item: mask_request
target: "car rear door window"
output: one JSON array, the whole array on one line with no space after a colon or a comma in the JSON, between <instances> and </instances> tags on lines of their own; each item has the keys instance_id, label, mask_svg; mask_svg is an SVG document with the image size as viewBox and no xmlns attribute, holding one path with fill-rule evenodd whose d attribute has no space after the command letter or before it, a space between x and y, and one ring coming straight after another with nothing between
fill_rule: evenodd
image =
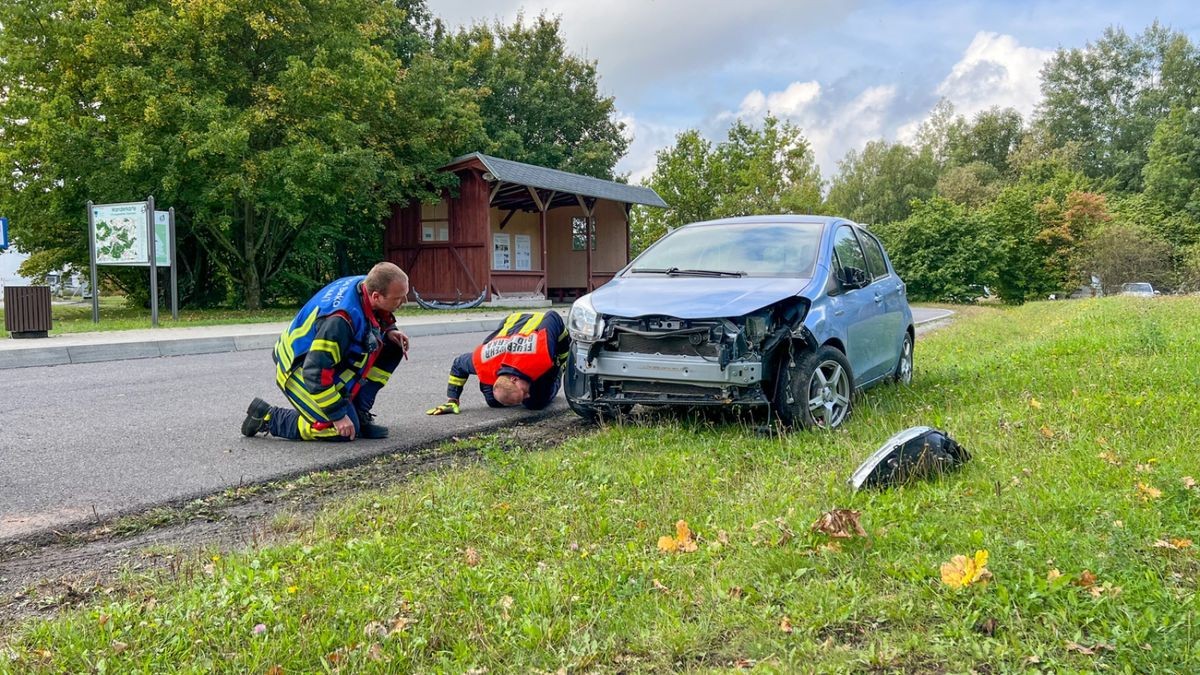
<instances>
[{"instance_id":1,"label":"car rear door window","mask_svg":"<svg viewBox=\"0 0 1200 675\"><path fill-rule=\"evenodd\" d=\"M879 241L872 235L868 233L860 231L863 246L865 250L868 270L873 280L888 276L888 271L882 247Z\"/></svg>"}]
</instances>

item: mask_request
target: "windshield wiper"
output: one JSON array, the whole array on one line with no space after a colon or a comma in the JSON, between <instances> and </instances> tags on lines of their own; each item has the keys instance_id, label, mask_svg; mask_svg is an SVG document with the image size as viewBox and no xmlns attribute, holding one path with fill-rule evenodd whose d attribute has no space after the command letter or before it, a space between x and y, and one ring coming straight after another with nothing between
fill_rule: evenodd
<instances>
[{"instance_id":1,"label":"windshield wiper","mask_svg":"<svg viewBox=\"0 0 1200 675\"><path fill-rule=\"evenodd\" d=\"M681 269L677 267L671 267L666 269L652 268L635 268L630 271L637 273L652 273L665 274L671 276L690 276L713 277L740 277L745 276L745 272L735 271L712 270L696 269Z\"/></svg>"}]
</instances>

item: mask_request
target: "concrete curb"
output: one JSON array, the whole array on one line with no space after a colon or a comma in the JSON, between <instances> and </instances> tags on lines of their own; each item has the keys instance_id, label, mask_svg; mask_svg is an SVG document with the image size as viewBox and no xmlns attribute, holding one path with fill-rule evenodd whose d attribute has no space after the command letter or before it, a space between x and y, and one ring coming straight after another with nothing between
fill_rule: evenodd
<instances>
[{"instance_id":1,"label":"concrete curb","mask_svg":"<svg viewBox=\"0 0 1200 675\"><path fill-rule=\"evenodd\" d=\"M278 338L279 332L270 333L166 339L79 345L23 347L0 350L0 369L90 363L109 361L271 349ZM479 320L460 320L401 325L402 329L411 337L421 337L475 332L484 333L491 331L498 325L499 320L493 317Z\"/></svg>"}]
</instances>

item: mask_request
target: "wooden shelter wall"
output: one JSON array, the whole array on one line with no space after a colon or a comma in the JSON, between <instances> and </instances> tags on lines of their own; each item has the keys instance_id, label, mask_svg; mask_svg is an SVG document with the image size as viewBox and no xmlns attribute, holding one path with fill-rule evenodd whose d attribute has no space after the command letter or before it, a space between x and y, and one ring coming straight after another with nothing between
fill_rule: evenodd
<instances>
[{"instance_id":1,"label":"wooden shelter wall","mask_svg":"<svg viewBox=\"0 0 1200 675\"><path fill-rule=\"evenodd\" d=\"M510 267L510 271L516 271L515 262L515 235L520 234L531 236L531 270L540 272L542 264L541 257L541 238L539 214L521 211L516 212L508 221L504 228L500 230L500 225L509 214L507 210L492 208L490 212L491 223L490 228L491 233L509 233L513 253ZM491 239L489 234L488 244L490 251Z\"/></svg>"},{"instance_id":2,"label":"wooden shelter wall","mask_svg":"<svg viewBox=\"0 0 1200 675\"><path fill-rule=\"evenodd\" d=\"M548 227L549 287L554 288L584 288L587 284L587 254L584 250L575 251L572 247L572 218L585 216L582 208L555 208L548 212ZM592 264L593 276L603 275L610 276L627 263L626 252L627 228L623 203L601 200L595 205L594 214L596 221L596 247L592 254Z\"/></svg>"}]
</instances>

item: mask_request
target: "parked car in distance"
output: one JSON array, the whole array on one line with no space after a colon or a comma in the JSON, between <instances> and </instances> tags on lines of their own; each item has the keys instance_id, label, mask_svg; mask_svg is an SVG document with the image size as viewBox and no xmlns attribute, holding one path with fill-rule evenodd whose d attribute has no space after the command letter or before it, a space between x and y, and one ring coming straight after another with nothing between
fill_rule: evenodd
<instances>
[{"instance_id":1,"label":"parked car in distance","mask_svg":"<svg viewBox=\"0 0 1200 675\"><path fill-rule=\"evenodd\" d=\"M1120 294L1125 296L1146 297L1154 297L1159 294L1150 283L1143 282L1123 283Z\"/></svg>"},{"instance_id":2,"label":"parked car in distance","mask_svg":"<svg viewBox=\"0 0 1200 675\"><path fill-rule=\"evenodd\" d=\"M571 409L586 419L622 414L637 404L656 406L767 406L785 425L803 428L837 428L850 416L855 391L889 380L910 382L913 371L914 328L904 283L896 274L879 240L864 228L843 218L785 215L741 217L690 224L669 233L636 258L604 286L574 302L567 323L573 342L564 373L564 391Z\"/></svg>"}]
</instances>

